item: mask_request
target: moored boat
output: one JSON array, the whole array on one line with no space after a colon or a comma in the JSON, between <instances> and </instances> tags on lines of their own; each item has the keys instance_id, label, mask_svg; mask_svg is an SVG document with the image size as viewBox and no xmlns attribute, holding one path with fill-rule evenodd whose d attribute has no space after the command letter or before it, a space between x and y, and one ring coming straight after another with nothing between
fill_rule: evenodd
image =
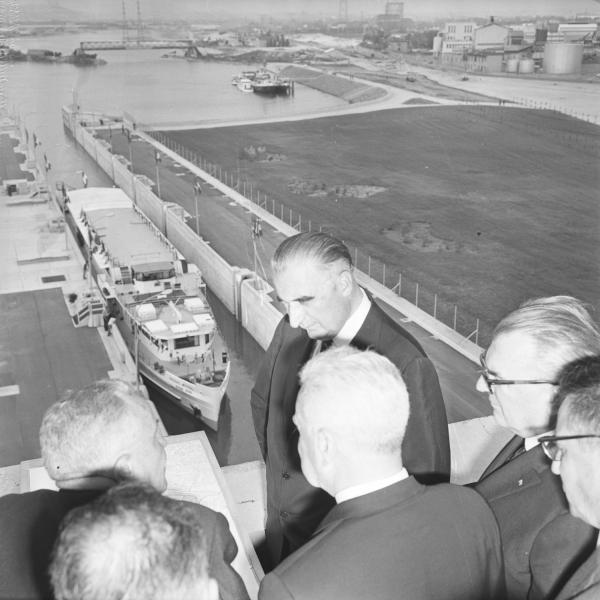
<instances>
[{"instance_id":1,"label":"moored boat","mask_svg":"<svg viewBox=\"0 0 600 600\"><path fill-rule=\"evenodd\" d=\"M95 277L106 304L105 313L117 326L142 375L216 431L222 399L227 387L230 370L228 354L205 295L205 287L198 269L184 258L122 190L115 188L86 188L68 192L68 205L80 241L87 249L91 272Z\"/></svg>"}]
</instances>

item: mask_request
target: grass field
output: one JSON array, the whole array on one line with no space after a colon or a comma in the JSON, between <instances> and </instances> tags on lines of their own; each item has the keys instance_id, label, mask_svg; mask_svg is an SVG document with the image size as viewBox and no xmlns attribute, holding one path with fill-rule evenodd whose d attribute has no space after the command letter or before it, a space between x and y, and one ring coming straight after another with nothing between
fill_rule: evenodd
<instances>
[{"instance_id":1,"label":"grass field","mask_svg":"<svg viewBox=\"0 0 600 600\"><path fill-rule=\"evenodd\" d=\"M169 137L249 183L268 197L268 209L275 201L275 214L279 214L281 202L302 218L305 230L310 219L313 231L320 226L358 248L358 267L368 270L367 254L371 256L371 273L381 281L384 272L375 259L386 263L385 281L391 287L402 274L402 295L414 301L419 282L419 305L433 313L433 293L437 294L437 316L452 326L454 305L458 305L458 329L465 335L474 329L476 317L481 319L480 343L484 343L497 320L528 297L570 293L594 305L600 320L600 228L599 177L600 131L597 127L557 113L506 106L438 106L410 108L282 123L188 131L167 132ZM272 161L256 160L243 149L260 146L279 159ZM352 192L357 190L384 188L371 195Z\"/></svg>"}]
</instances>

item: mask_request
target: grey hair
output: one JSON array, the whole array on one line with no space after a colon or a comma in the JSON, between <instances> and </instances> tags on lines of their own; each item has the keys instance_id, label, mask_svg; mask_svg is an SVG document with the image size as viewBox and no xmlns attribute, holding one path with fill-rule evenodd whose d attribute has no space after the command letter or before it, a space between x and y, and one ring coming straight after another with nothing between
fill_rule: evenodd
<instances>
[{"instance_id":1,"label":"grey hair","mask_svg":"<svg viewBox=\"0 0 600 600\"><path fill-rule=\"evenodd\" d=\"M561 372L556 400L556 405L564 405L563 409L568 423L578 432L582 434L595 434L600 435L600 355L584 357L568 364Z\"/></svg>"},{"instance_id":2,"label":"grey hair","mask_svg":"<svg viewBox=\"0 0 600 600\"><path fill-rule=\"evenodd\" d=\"M409 401L406 386L398 370L390 360L372 350L363 351L347 346L322 352L309 361L300 372L300 389L298 403L302 405L308 426L313 427L324 425L362 450L374 453L391 454L400 452L409 415Z\"/></svg>"},{"instance_id":3,"label":"grey hair","mask_svg":"<svg viewBox=\"0 0 600 600\"><path fill-rule=\"evenodd\" d=\"M202 523L194 505L169 499L149 486L137 484L125 484L113 488L90 504L75 508L65 518L55 545L50 570L50 576L56 600L145 600L153 598L164 600L192 597L203 600L197 589L208 584L207 548Z\"/></svg>"},{"instance_id":4,"label":"grey hair","mask_svg":"<svg viewBox=\"0 0 600 600\"><path fill-rule=\"evenodd\" d=\"M346 245L340 240L328 234L319 232L300 233L285 239L276 250L271 262L274 273L280 273L285 267L296 259L309 260L322 265L328 266L341 260L347 268L352 268L352 258Z\"/></svg>"},{"instance_id":5,"label":"grey hair","mask_svg":"<svg viewBox=\"0 0 600 600\"><path fill-rule=\"evenodd\" d=\"M44 415L40 429L40 442L42 457L49 475L55 480L94 475L103 473L106 466L107 449L117 447L120 438L124 433L121 424L135 409L149 410L147 402L130 384L122 381L105 379L97 381L75 392L68 392L57 402L50 406Z\"/></svg>"},{"instance_id":6,"label":"grey hair","mask_svg":"<svg viewBox=\"0 0 600 600\"><path fill-rule=\"evenodd\" d=\"M539 358L551 372L548 376L556 376L564 365L580 357L591 355L600 354L600 331L586 307L582 302L572 296L555 296L528 300L501 320L493 332L493 340L505 333L521 332L527 335L536 342Z\"/></svg>"}]
</instances>

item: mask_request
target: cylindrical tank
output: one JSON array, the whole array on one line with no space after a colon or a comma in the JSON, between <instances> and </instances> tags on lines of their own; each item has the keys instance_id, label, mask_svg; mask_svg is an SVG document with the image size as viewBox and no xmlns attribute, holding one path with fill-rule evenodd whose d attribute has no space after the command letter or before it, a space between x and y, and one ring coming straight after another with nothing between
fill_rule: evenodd
<instances>
[{"instance_id":1,"label":"cylindrical tank","mask_svg":"<svg viewBox=\"0 0 600 600\"><path fill-rule=\"evenodd\" d=\"M546 43L544 53L544 69L546 73L553 74L569 74L581 72L581 68L583 59L583 43L579 42L554 42L550 43Z\"/></svg>"},{"instance_id":2,"label":"cylindrical tank","mask_svg":"<svg viewBox=\"0 0 600 600\"><path fill-rule=\"evenodd\" d=\"M515 58L511 58L506 61L506 72L511 73L516 73L518 72L518 68L519 60Z\"/></svg>"},{"instance_id":3,"label":"cylindrical tank","mask_svg":"<svg viewBox=\"0 0 600 600\"><path fill-rule=\"evenodd\" d=\"M521 59L519 62L519 73L523 73L525 74L534 72L534 63L533 59L529 58L525 58L527 59Z\"/></svg>"}]
</instances>

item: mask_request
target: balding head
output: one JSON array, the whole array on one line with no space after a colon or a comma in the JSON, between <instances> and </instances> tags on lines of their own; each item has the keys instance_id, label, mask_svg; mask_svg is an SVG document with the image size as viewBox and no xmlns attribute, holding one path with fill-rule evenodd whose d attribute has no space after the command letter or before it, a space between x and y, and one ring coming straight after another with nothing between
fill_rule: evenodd
<instances>
[{"instance_id":1,"label":"balding head","mask_svg":"<svg viewBox=\"0 0 600 600\"><path fill-rule=\"evenodd\" d=\"M85 387L77 392L67 394L47 410L40 429L40 445L45 466L49 474L59 487L88 487L86 483L103 478L110 481L135 480L148 482L162 492L166 487L165 470L166 460L160 427L147 401L131 385L117 380L101 380Z\"/></svg>"},{"instance_id":2,"label":"balding head","mask_svg":"<svg viewBox=\"0 0 600 600\"><path fill-rule=\"evenodd\" d=\"M216 583L209 579L206 540L204 536L203 525L192 505L167 498L149 486L126 484L114 488L90 504L74 509L64 520L55 548L50 573L55 596L59 600L123 600L146 600L150 599L173 600L192 598L199 600L216 600L218 593Z\"/></svg>"},{"instance_id":3,"label":"balding head","mask_svg":"<svg viewBox=\"0 0 600 600\"><path fill-rule=\"evenodd\" d=\"M301 386L296 405L294 420L300 432L299 448L303 471L309 482L333 494L348 484L348 474L359 479L370 476L378 470L396 469L402 466L401 448L409 413L408 393L398 369L386 358L371 350L361 351L348 346L323 352L308 362L300 373Z\"/></svg>"}]
</instances>

